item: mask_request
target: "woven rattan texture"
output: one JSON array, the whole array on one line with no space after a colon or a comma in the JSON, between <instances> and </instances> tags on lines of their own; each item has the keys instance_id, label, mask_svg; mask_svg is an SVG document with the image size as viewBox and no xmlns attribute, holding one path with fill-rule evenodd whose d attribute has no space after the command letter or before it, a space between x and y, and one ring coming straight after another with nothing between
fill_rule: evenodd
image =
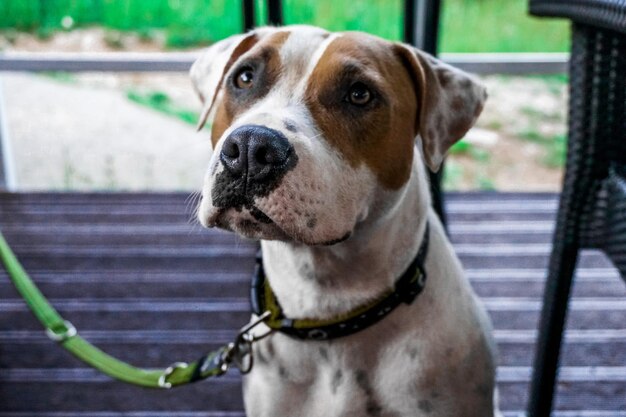
<instances>
[{"instance_id":1,"label":"woven rattan texture","mask_svg":"<svg viewBox=\"0 0 626 417\"><path fill-rule=\"evenodd\" d=\"M575 22L612 30L617 32L626 33L626 0L530 0L530 12L536 16L559 17L567 18Z\"/></svg>"},{"instance_id":2,"label":"woven rattan texture","mask_svg":"<svg viewBox=\"0 0 626 417\"><path fill-rule=\"evenodd\" d=\"M626 36L616 32L577 24L574 31L571 72L571 98L569 144L567 168L563 192L563 209L567 210L564 241L570 243L580 237L580 246L603 249L620 270L622 276L626 276L626 220L623 213L626 200L622 177L626 163L626 66Z\"/></svg>"}]
</instances>

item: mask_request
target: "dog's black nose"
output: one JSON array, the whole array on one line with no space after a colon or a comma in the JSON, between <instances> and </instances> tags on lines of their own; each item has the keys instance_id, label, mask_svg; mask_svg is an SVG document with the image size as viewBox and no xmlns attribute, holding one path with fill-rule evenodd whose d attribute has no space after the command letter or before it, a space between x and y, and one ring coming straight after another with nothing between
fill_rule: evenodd
<instances>
[{"instance_id":1,"label":"dog's black nose","mask_svg":"<svg viewBox=\"0 0 626 417\"><path fill-rule=\"evenodd\" d=\"M221 150L220 159L224 167L234 176L240 178L245 178L250 182L258 182L268 181L279 176L291 167L290 161L294 154L292 146L284 135L278 131L260 125L245 125L236 129L225 139Z\"/></svg>"}]
</instances>

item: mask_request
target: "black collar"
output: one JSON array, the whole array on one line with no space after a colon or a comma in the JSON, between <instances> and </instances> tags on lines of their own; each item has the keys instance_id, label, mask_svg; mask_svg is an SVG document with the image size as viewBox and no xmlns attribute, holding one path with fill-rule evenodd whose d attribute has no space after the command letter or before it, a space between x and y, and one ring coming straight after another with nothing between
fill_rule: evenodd
<instances>
[{"instance_id":1,"label":"black collar","mask_svg":"<svg viewBox=\"0 0 626 417\"><path fill-rule=\"evenodd\" d=\"M251 285L251 298L252 310L256 315L260 315L267 311L271 313L269 318L264 322L272 329L299 339L327 340L345 336L358 332L378 322L402 303L411 304L424 288L427 275L424 266L429 244L429 225L427 221L422 242L416 256L403 274L396 282L394 289L369 304L359 307L339 317L328 320L300 319L290 319L285 317L275 296L266 279L262 261L261 252L257 255L257 262Z\"/></svg>"}]
</instances>

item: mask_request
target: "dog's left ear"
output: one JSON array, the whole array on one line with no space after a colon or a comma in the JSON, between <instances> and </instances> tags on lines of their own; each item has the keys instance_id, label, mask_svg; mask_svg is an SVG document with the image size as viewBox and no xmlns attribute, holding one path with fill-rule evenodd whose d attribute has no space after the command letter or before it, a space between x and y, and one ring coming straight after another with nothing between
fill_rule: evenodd
<instances>
[{"instance_id":1,"label":"dog's left ear","mask_svg":"<svg viewBox=\"0 0 626 417\"><path fill-rule=\"evenodd\" d=\"M434 172L438 171L442 161L450 147L462 138L475 122L482 110L487 97L486 90L475 77L451 66L422 51L404 44L393 44L396 52L408 70L414 83L418 107L416 118L416 135L421 136L423 156L428 167Z\"/></svg>"}]
</instances>

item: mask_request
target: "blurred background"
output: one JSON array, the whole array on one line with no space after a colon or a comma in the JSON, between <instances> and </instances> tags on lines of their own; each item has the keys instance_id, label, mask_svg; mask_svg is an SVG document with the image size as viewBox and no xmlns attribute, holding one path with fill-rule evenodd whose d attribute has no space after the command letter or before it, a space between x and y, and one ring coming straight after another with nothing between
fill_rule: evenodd
<instances>
[{"instance_id":1,"label":"blurred background","mask_svg":"<svg viewBox=\"0 0 626 417\"><path fill-rule=\"evenodd\" d=\"M200 108L186 73L74 73L50 72L33 74L0 72L0 108L4 113L4 138L14 172L14 187L19 190L199 190L210 151L208 130L196 134L194 128ZM33 52L144 52L195 51L232 34L240 32L243 24L240 0L3 0L0 4L0 53ZM482 76L491 97L476 127L450 151L443 184L446 190L558 191L565 157L565 132L567 76L563 74L515 76L497 75ZM541 20L527 16L527 0L443 0L439 48L441 53L561 53L569 50L569 26L565 21ZM333 30L363 30L395 41L402 38L402 0L284 0L285 23L307 23ZM256 22L267 22L264 1L255 2Z\"/></svg>"}]
</instances>

